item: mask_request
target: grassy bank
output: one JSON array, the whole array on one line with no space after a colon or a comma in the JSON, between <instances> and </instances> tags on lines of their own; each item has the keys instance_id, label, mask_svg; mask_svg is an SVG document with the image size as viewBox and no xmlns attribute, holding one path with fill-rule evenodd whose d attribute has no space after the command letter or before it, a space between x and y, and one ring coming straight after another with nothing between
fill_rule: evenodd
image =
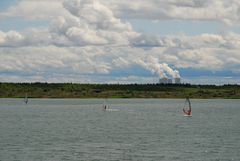
<instances>
[{"instance_id":1,"label":"grassy bank","mask_svg":"<svg viewBox=\"0 0 240 161\"><path fill-rule=\"evenodd\" d=\"M120 84L84 84L62 83L4 83L0 83L0 98L19 98L24 97L26 92L30 98L183 98L187 97L196 98L217 98L236 99L240 98L240 85L224 85L220 86L210 85L201 85L179 84L181 85L171 84L166 85L160 84L128 84L124 85Z\"/></svg>"}]
</instances>

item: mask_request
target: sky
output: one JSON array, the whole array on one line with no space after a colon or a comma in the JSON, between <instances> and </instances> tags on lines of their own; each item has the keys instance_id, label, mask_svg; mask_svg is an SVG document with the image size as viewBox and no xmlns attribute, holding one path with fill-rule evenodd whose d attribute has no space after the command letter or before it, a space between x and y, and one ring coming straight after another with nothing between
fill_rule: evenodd
<instances>
[{"instance_id":1,"label":"sky","mask_svg":"<svg viewBox=\"0 0 240 161\"><path fill-rule=\"evenodd\" d=\"M180 77L182 82L196 84L240 84L240 0L136 0L132 1L126 0L28 0L0 0L0 82L52 82L97 83L157 83L160 77L176 78Z\"/></svg>"}]
</instances>

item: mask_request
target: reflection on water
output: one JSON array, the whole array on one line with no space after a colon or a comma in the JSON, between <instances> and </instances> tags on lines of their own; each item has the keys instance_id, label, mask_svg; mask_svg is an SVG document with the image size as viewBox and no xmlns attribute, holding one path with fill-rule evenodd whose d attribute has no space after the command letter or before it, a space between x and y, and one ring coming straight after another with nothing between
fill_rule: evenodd
<instances>
[{"instance_id":1,"label":"reflection on water","mask_svg":"<svg viewBox=\"0 0 240 161\"><path fill-rule=\"evenodd\" d=\"M240 158L240 108L239 109L240 100L192 100L193 113L193 117L183 117L182 108L184 104L184 100L178 99L113 99L107 100L111 108L105 112L102 108L103 100L99 99L30 99L26 106L22 99L0 99L0 160L43 160L47 161L72 160L141 160L146 161L150 160L177 161L191 161L234 160L238 161Z\"/></svg>"}]
</instances>

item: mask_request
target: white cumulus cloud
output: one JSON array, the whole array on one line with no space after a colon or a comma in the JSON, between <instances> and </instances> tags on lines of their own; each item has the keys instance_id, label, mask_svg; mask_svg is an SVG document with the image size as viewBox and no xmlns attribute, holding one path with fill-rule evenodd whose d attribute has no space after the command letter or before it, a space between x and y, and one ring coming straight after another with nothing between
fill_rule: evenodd
<instances>
[{"instance_id":1,"label":"white cumulus cloud","mask_svg":"<svg viewBox=\"0 0 240 161\"><path fill-rule=\"evenodd\" d=\"M240 34L232 32L225 32L217 34L208 33L192 36L182 34L158 36L160 35L149 35L135 31L127 19L169 20L173 19L196 20L207 20L220 21L227 24L238 25L239 21L239 13L240 3L236 0L225 1L223 0L211 0L207 1L193 0L171 0L167 1L159 0L153 0L145 1L141 0L129 1L124 0L120 1L88 0L41 1L31 0L21 0L16 5L0 13L1 17L12 16L21 16L27 19L44 19L49 22L49 26L40 28L27 28L22 31L10 31L6 32L0 31L0 75L4 72L4 78L9 77L10 80L24 80L57 81L71 81L82 82L78 79L88 82L96 82L95 78L99 75L98 80L105 81L101 77L109 76L108 82L115 81L110 75L115 72L130 74L127 76L119 76L120 80L127 82L127 78L131 81L139 78L136 73L130 70L136 68L148 71L154 75L162 77L180 77L179 69L193 68L214 71L228 70L239 74L240 54L239 55L240 44ZM144 76L144 80L148 80Z\"/></svg>"}]
</instances>

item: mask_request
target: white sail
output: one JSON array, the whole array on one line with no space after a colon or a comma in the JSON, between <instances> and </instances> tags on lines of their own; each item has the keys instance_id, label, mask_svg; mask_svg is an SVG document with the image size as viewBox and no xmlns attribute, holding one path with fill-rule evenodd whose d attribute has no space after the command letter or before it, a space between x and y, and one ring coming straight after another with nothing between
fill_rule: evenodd
<instances>
[{"instance_id":1,"label":"white sail","mask_svg":"<svg viewBox=\"0 0 240 161\"><path fill-rule=\"evenodd\" d=\"M28 95L26 93L25 96L24 101L26 105L28 102Z\"/></svg>"},{"instance_id":2,"label":"white sail","mask_svg":"<svg viewBox=\"0 0 240 161\"><path fill-rule=\"evenodd\" d=\"M105 110L110 107L109 106L109 104L108 106L107 101L105 98L103 105L103 109Z\"/></svg>"}]
</instances>

